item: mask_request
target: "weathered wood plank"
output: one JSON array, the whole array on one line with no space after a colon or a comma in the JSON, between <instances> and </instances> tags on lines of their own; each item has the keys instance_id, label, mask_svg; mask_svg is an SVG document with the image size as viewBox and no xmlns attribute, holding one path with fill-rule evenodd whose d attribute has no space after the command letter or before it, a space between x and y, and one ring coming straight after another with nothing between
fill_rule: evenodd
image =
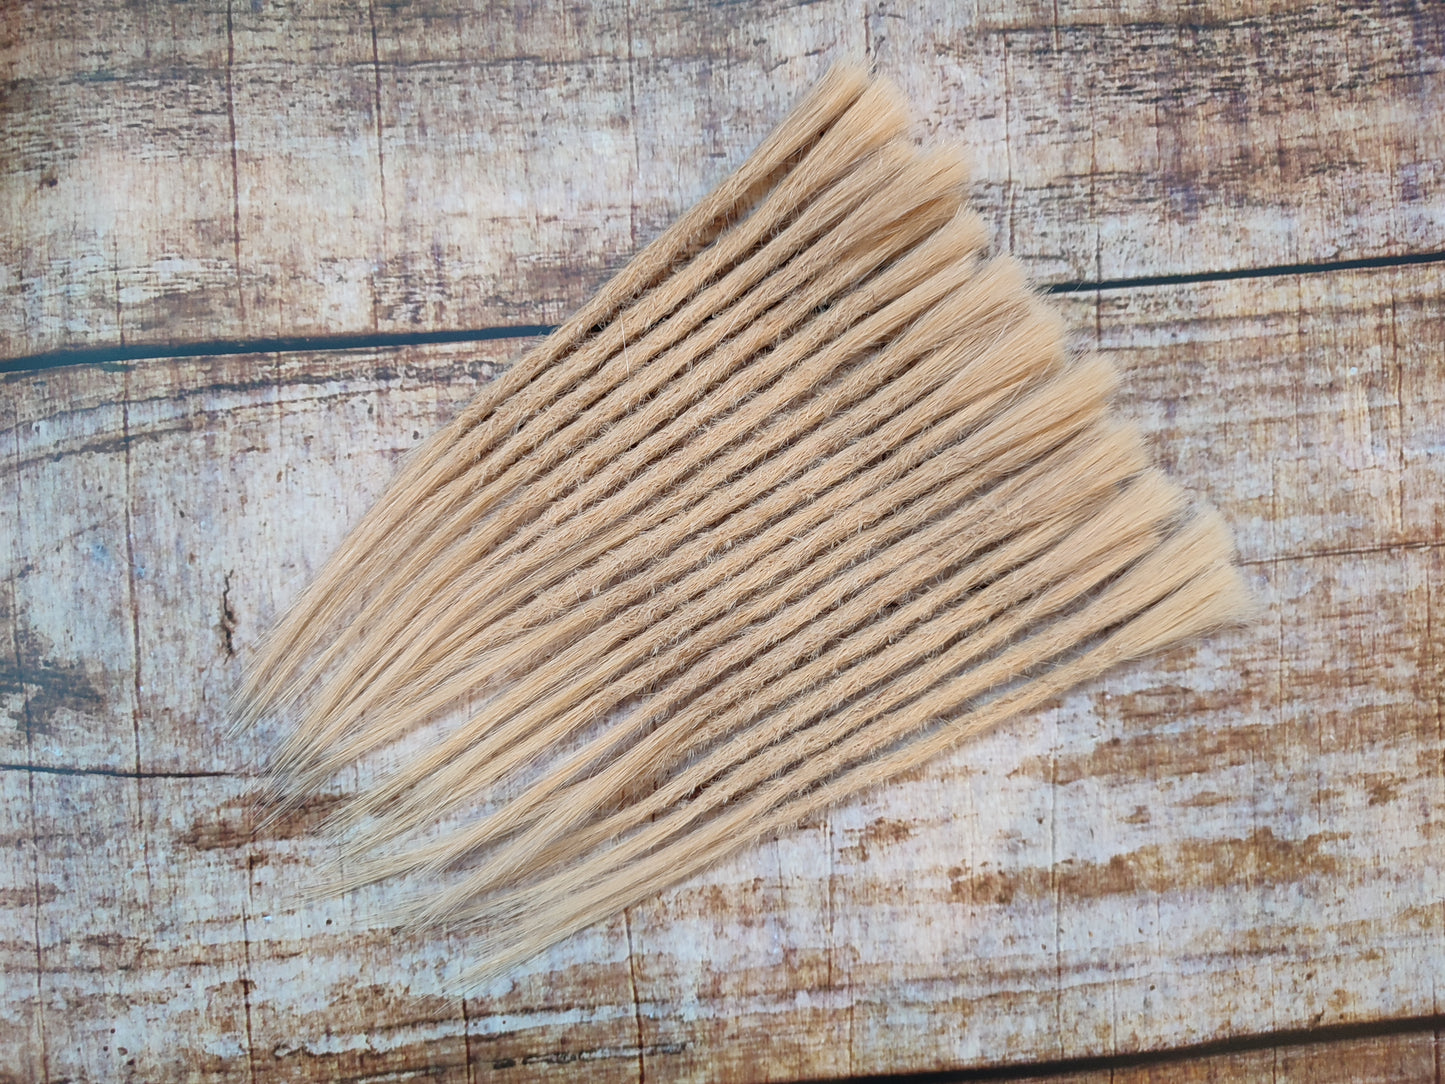
<instances>
[{"instance_id":1,"label":"weathered wood plank","mask_svg":"<svg viewBox=\"0 0 1445 1084\"><path fill-rule=\"evenodd\" d=\"M1070 299L1072 320L1126 369L1124 409L1144 421L1174 472L1229 515L1269 613L1261 626L1130 668L576 938L460 1006L438 995L467 959L465 943L395 934L370 919L386 886L341 901L297 902L325 855L313 829L325 801L253 840L244 802L249 767L268 730L227 741L224 696L246 650L382 485L395 458L469 396L520 343L245 356L6 377L0 512L11 540L6 573L6 754L0 932L8 998L0 1016L0 1063L62 1078L371 1079L427 1071L458 1081L492 1068L518 1081L588 1069L610 1078L780 1079L1011 1063L1166 1048L1228 1037L1441 1012L1435 980L1445 966L1445 751L1439 673L1445 556L1440 547L1445 324L1440 271L1417 267L1153 288Z\"/></svg>"},{"instance_id":2,"label":"weathered wood plank","mask_svg":"<svg viewBox=\"0 0 1445 1084\"><path fill-rule=\"evenodd\" d=\"M202 3L185 9L109 2L58 9L33 1L0 12L0 223L0 358L68 347L550 323L565 317L625 259L731 169L834 56L868 56L909 91L930 131L962 137L976 153L979 198L1000 239L1046 281L1111 279L1395 255L1445 249L1445 6L1427 4L1087 4L967 5L756 0L699 9L661 4L353 5Z\"/></svg>"}]
</instances>

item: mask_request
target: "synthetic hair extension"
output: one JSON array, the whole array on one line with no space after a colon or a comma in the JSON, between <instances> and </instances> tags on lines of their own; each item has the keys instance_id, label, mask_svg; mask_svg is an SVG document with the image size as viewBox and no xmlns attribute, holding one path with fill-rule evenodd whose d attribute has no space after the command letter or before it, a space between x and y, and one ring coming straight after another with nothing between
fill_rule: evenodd
<instances>
[{"instance_id":1,"label":"synthetic hair extension","mask_svg":"<svg viewBox=\"0 0 1445 1084\"><path fill-rule=\"evenodd\" d=\"M337 860L318 892L398 879L394 913L404 923L456 925L476 932L479 954L465 981L478 982L765 836L910 769L1001 720L1033 710L1114 666L1240 619L1250 607L1224 525L1151 466L1142 436L1109 410L1117 375L1102 360L1070 356L1061 322L1007 257L986 258L986 228L965 205L966 168L956 147L916 148L896 89L839 65L730 177L640 254L586 305L422 445L256 652L236 699L239 725L272 714L294 724L268 767L265 794L273 817L360 762L369 785L339 804L325 827Z\"/></svg>"}]
</instances>

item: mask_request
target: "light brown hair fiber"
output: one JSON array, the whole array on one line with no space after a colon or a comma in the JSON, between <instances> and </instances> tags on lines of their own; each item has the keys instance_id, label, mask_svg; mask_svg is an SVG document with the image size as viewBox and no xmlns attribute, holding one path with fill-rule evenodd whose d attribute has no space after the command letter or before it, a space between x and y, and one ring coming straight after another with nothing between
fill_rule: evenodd
<instances>
[{"instance_id":1,"label":"light brown hair fiber","mask_svg":"<svg viewBox=\"0 0 1445 1084\"><path fill-rule=\"evenodd\" d=\"M327 824L337 861L321 892L395 879L398 921L458 925L476 932L468 983L499 974L560 939L848 796L886 781L1001 720L1033 710L1112 667L1240 619L1250 608L1224 525L1151 465L1143 437L1109 407L1117 377L1104 361L1070 355L1061 323L1007 257L988 257L984 223L965 205L966 169L956 146L917 147L898 91L854 67L837 66L734 173L646 249L565 324L503 374L406 460L393 483L255 652L236 700L238 724L279 716L291 725L267 769L265 798L274 817L360 763L367 785L340 803Z\"/></svg>"}]
</instances>

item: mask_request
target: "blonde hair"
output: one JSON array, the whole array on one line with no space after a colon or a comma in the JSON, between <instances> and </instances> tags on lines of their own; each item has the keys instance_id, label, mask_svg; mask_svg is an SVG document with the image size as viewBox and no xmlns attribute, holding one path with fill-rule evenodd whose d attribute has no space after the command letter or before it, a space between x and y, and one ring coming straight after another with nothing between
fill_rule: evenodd
<instances>
[{"instance_id":1,"label":"blonde hair","mask_svg":"<svg viewBox=\"0 0 1445 1084\"><path fill-rule=\"evenodd\" d=\"M1110 667L1241 617L1248 605L1225 529L1150 465L1139 433L1109 416L1116 375L1101 360L1069 357L1061 324L1008 258L986 259L984 225L964 204L965 168L955 147L919 151L907 137L905 104L893 88L847 66L835 68L738 171L643 252L588 304L421 447L258 651L238 698L238 720L285 714L296 723L269 768L273 812L303 800L337 771L366 757L381 775L340 807L331 823L340 864L326 891L406 875L415 886L397 906L405 921L461 923L482 931L479 980L827 805L893 777L996 721L1033 708Z\"/></svg>"}]
</instances>

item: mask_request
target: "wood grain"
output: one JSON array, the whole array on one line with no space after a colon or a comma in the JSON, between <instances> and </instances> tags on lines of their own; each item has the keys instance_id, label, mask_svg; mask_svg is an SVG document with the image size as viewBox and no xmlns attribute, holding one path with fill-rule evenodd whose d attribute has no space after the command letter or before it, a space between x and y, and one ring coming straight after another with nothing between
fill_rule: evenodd
<instances>
[{"instance_id":1,"label":"wood grain","mask_svg":"<svg viewBox=\"0 0 1445 1084\"><path fill-rule=\"evenodd\" d=\"M0 359L69 348L547 324L564 318L634 251L728 172L835 56L868 56L918 103L925 132L961 136L975 151L980 203L1006 245L1043 281L1097 281L1399 256L1445 250L1445 6L1435 2L1274 4L1269 2L944 4L864 0L751 0L701 7L609 0L594 4L311 4L207 0L184 7L106 0L85 6L30 0L0 11Z\"/></svg>"},{"instance_id":2,"label":"wood grain","mask_svg":"<svg viewBox=\"0 0 1445 1084\"><path fill-rule=\"evenodd\" d=\"M485 382L521 343L281 353L62 369L4 378L0 680L3 803L0 807L0 1064L11 1079L379 1080L426 1072L444 1079L540 1079L586 1071L603 1079L797 1079L1103 1057L1252 1035L1440 1014L1437 976L1445 970L1445 738L1441 720L1442 445L1445 441L1445 310L1438 268L1415 266L1107 291L1068 298L1070 321L1125 369L1123 409L1143 422L1170 469L1230 518L1269 616L1257 626L1127 669L573 939L461 1005L439 995L468 958L465 942L394 934L370 919L387 886L320 904L296 899L318 865L321 801L265 834L251 834L246 777L269 731L228 739L224 699L247 650L383 485L395 459ZM1399 1080L1430 1063L1415 1045L1400 1052ZM1249 1075L1264 1056L1248 1051L1214 1076Z\"/></svg>"},{"instance_id":3,"label":"wood grain","mask_svg":"<svg viewBox=\"0 0 1445 1084\"><path fill-rule=\"evenodd\" d=\"M932 4L749 0L698 8L638 3L329 5L30 0L0 10L0 360L60 349L509 327L556 321L733 166L834 56L868 56L918 103L924 132L961 136L975 150L979 201L997 234L1043 281L1133 283L1064 299L1080 337L1126 367L1124 406L1152 431L1160 458L1234 522L1269 618L1255 628L1124 671L576 938L463 1005L438 996L468 957L465 942L392 934L369 917L387 888L314 905L296 898L317 867L322 800L259 837L247 816L248 773L270 732L228 738L224 700L249 647L376 494L398 456L471 396L523 343L248 353L0 376L0 1081L439 1079L789 1079L1103 1059L1071 1080L1439 1080L1439 1029L1303 1043L1315 1030L1438 1019L1445 946L1445 737L1439 685L1445 288L1439 263L1295 275L1290 267L1416 261L1445 251L1445 7L1438 3ZM1197 1057L1128 1058L1242 1036L1248 1048ZM1268 276L1206 283L1148 281L1217 272Z\"/></svg>"}]
</instances>

